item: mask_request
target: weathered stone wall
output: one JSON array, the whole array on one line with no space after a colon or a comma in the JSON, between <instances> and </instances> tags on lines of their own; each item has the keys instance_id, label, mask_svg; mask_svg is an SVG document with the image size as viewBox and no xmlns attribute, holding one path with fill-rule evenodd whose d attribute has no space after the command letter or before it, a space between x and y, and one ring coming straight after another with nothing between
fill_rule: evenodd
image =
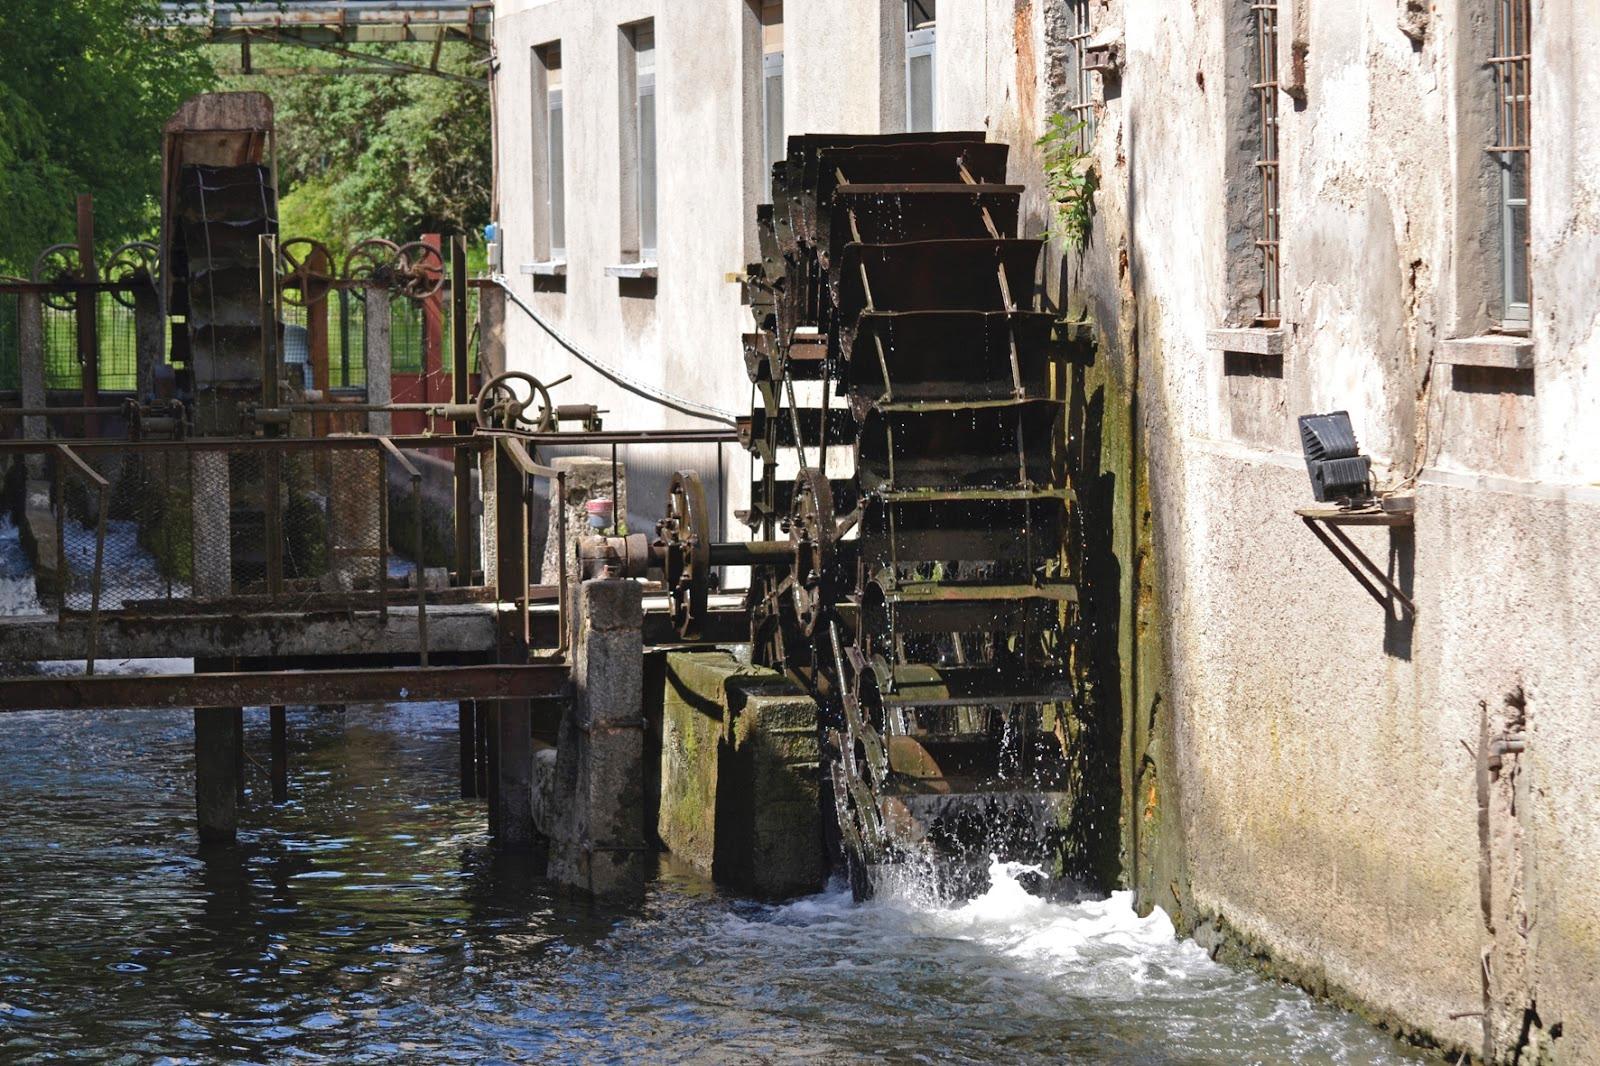
<instances>
[{"instance_id":1,"label":"weathered stone wall","mask_svg":"<svg viewBox=\"0 0 1600 1066\"><path fill-rule=\"evenodd\" d=\"M1250 958L1402 1029L1462 1050L1509 1059L1523 1041L1563 1063L1600 1057L1600 895L1582 870L1600 867L1595 780L1600 747L1584 728L1600 687L1600 661L1585 634L1600 599L1591 559L1600 541L1600 440L1572 427L1597 420L1596 291L1589 282L1600 225L1593 212L1600 135L1574 111L1595 77L1570 57L1595 43L1600 24L1574 4L1536 4L1534 50L1534 292L1531 368L1456 367L1450 340L1485 329L1480 196L1482 33L1492 5L1281 4L1284 70L1297 36L1306 62L1302 100L1280 93L1284 248L1283 359L1237 358L1210 346L1207 331L1241 325L1233 199L1248 193L1237 103L1250 78L1234 12L1130 0L1094 7L1098 26L1121 31L1126 69L1105 86L1094 150L1102 178L1094 237L1080 264L1069 256L1064 304L1081 298L1101 340L1097 373L1134 384L1125 465L1104 444L1118 479L1115 540L1137 638L1125 641L1130 869L1146 900L1179 906L1179 923L1232 957ZM1416 615L1375 603L1291 512L1310 501L1293 416L1337 407L1349 410L1381 484L1411 485L1418 501L1415 532L1353 529L1351 536L1419 605ZM1501 734L1521 735L1525 751L1494 754ZM1167 682L1143 678L1156 658Z\"/></svg>"},{"instance_id":2,"label":"weathered stone wall","mask_svg":"<svg viewBox=\"0 0 1600 1066\"><path fill-rule=\"evenodd\" d=\"M742 665L726 652L674 652L667 655L663 708L658 833L669 852L720 883L770 899L819 890L827 878L820 809L816 705L775 671Z\"/></svg>"}]
</instances>

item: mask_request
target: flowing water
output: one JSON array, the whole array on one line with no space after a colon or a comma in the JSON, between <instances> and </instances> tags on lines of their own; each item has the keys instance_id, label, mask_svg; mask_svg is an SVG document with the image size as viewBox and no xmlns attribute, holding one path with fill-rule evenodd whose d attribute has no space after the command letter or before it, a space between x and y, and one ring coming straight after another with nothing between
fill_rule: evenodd
<instances>
[{"instance_id":1,"label":"flowing water","mask_svg":"<svg viewBox=\"0 0 1600 1066\"><path fill-rule=\"evenodd\" d=\"M0 715L0 1062L239 1062L818 1062L1395 1063L1415 1056L1361 1023L1292 989L1216 965L1194 944L1177 940L1165 916L1136 917L1125 894L1068 906L1027 895L1012 871L997 867L986 895L954 908L897 897L857 906L841 889L775 907L727 898L689 874L664 872L642 906L610 911L559 897L521 861L489 852L481 805L457 799L454 707L421 705L291 712L291 803L269 806L264 771L252 763L238 847L199 857L193 831L191 715L179 711ZM37 609L18 574L14 529L0 529L0 610ZM265 715L250 712L249 752L265 758Z\"/></svg>"}]
</instances>

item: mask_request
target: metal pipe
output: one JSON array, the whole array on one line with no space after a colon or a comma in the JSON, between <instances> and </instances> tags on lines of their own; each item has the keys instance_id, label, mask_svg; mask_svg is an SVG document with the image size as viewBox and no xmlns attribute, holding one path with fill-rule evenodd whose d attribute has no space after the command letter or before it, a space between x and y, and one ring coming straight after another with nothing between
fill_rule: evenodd
<instances>
[{"instance_id":1,"label":"metal pipe","mask_svg":"<svg viewBox=\"0 0 1600 1066\"><path fill-rule=\"evenodd\" d=\"M312 438L207 437L187 437L181 440L139 441L102 438L55 438L47 441L35 439L0 439L0 454L45 453L59 446L69 446L80 451L111 450L117 451L168 450L191 452L274 450L360 450L370 447L372 438L364 433ZM488 436L475 434L430 436L425 435L390 435L396 446L405 449L464 449L470 451L483 451L493 446Z\"/></svg>"},{"instance_id":2,"label":"metal pipe","mask_svg":"<svg viewBox=\"0 0 1600 1066\"><path fill-rule=\"evenodd\" d=\"M13 417L27 417L79 415L120 414L125 408L120 405L113 406L105 405L90 406L74 405L76 406L0 408L0 418Z\"/></svg>"},{"instance_id":3,"label":"metal pipe","mask_svg":"<svg viewBox=\"0 0 1600 1066\"><path fill-rule=\"evenodd\" d=\"M450 242L450 258L452 329L452 401L459 408L465 408L470 401L467 356L467 275L465 237L457 234ZM456 584L470 584L472 570L471 549L472 496L471 487L471 460L459 450L454 457L454 523ZM469 417L456 417L453 428L459 436L473 433L476 420L475 413Z\"/></svg>"},{"instance_id":4,"label":"metal pipe","mask_svg":"<svg viewBox=\"0 0 1600 1066\"><path fill-rule=\"evenodd\" d=\"M559 577L558 582L559 590L558 653L564 659L569 649L569 599L567 549L566 494L566 471L558 471L556 478L556 506L558 514L558 550L560 554Z\"/></svg>"},{"instance_id":5,"label":"metal pipe","mask_svg":"<svg viewBox=\"0 0 1600 1066\"><path fill-rule=\"evenodd\" d=\"M0 689L0 713L42 710L122 710L146 708L222 707L364 703L431 702L461 698L498 699L536 699L561 697L568 689L568 666L543 663L410 668L383 668L239 672L163 675L105 675L93 677L50 675L10 678Z\"/></svg>"},{"instance_id":6,"label":"metal pipe","mask_svg":"<svg viewBox=\"0 0 1600 1066\"><path fill-rule=\"evenodd\" d=\"M709 547L709 560L712 566L733 565L789 565L793 560L794 546L790 541L780 540L765 541L731 542L712 543Z\"/></svg>"}]
</instances>

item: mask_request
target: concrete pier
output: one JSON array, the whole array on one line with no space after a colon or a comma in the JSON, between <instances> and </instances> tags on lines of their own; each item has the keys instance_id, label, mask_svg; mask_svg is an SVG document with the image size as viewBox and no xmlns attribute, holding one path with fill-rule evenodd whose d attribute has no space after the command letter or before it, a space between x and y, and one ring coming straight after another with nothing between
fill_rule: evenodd
<instances>
[{"instance_id":1,"label":"concrete pier","mask_svg":"<svg viewBox=\"0 0 1600 1066\"><path fill-rule=\"evenodd\" d=\"M573 698L561 722L554 767L553 804L555 810L548 871L551 880L601 899L630 899L642 893L649 864L643 824L643 613L640 586L632 581L611 579L583 582L578 598L573 658Z\"/></svg>"},{"instance_id":2,"label":"concrete pier","mask_svg":"<svg viewBox=\"0 0 1600 1066\"><path fill-rule=\"evenodd\" d=\"M668 652L662 710L662 739L658 834L671 853L721 884L768 899L820 891L828 875L819 802L817 711L815 702L777 671L745 665L726 652Z\"/></svg>"}]
</instances>

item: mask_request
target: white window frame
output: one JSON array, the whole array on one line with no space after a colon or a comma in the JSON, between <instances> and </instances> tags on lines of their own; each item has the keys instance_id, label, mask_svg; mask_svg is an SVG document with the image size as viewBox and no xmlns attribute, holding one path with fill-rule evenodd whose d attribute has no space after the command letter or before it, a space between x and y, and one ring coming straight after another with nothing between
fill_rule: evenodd
<instances>
[{"instance_id":1,"label":"white window frame","mask_svg":"<svg viewBox=\"0 0 1600 1066\"><path fill-rule=\"evenodd\" d=\"M635 134L638 151L636 186L638 218L639 258L641 263L656 262L659 224L658 167L656 128L659 115L656 108L655 55L656 43L653 20L633 27L636 69ZM638 46L639 32L647 28L650 34L649 65L645 67L644 50ZM644 128L645 98L651 101L651 131L647 140ZM649 181L646 180L646 157L649 161Z\"/></svg>"},{"instance_id":2,"label":"white window frame","mask_svg":"<svg viewBox=\"0 0 1600 1066\"><path fill-rule=\"evenodd\" d=\"M784 53L779 51L764 54L762 70L762 133L764 160L764 176L770 176L773 165L783 156L784 120L782 86ZM776 100L778 111L778 135L776 145L778 154L774 154L775 145L770 122L772 111L774 78L779 82Z\"/></svg>"},{"instance_id":3,"label":"white window frame","mask_svg":"<svg viewBox=\"0 0 1600 1066\"><path fill-rule=\"evenodd\" d=\"M907 132L926 132L915 128L913 121L914 109L913 105L914 93L911 71L914 58L927 57L929 65L928 131L936 130L938 126L937 66L936 27L930 26L920 29L908 30L906 37L905 63L906 119Z\"/></svg>"},{"instance_id":4,"label":"white window frame","mask_svg":"<svg viewBox=\"0 0 1600 1066\"><path fill-rule=\"evenodd\" d=\"M552 261L564 261L566 257L565 226L565 138L563 100L563 90L558 88L547 92L546 153L549 168L547 209L550 237L550 254ZM556 148L556 132L559 127L561 132L559 153Z\"/></svg>"}]
</instances>

